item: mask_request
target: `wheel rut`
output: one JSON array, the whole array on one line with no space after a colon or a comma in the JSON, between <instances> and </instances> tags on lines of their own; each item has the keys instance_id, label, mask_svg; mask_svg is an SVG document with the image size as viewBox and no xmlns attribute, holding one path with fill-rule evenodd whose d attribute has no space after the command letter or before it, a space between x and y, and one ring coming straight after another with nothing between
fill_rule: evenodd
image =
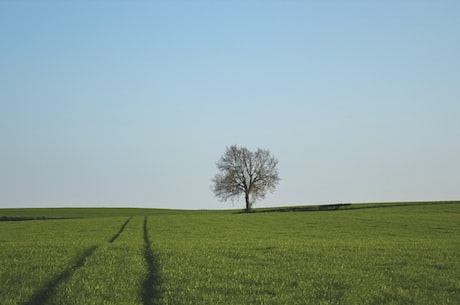
<instances>
[{"instance_id":1,"label":"wheel rut","mask_svg":"<svg viewBox=\"0 0 460 305\"><path fill-rule=\"evenodd\" d=\"M161 294L160 287L161 283L160 270L159 266L158 261L153 252L151 246L151 242L148 235L148 225L147 216L144 219L143 235L144 233L144 258L147 264L147 274L144 280L142 288L142 300L144 305L155 305L160 304Z\"/></svg>"},{"instance_id":2,"label":"wheel rut","mask_svg":"<svg viewBox=\"0 0 460 305\"><path fill-rule=\"evenodd\" d=\"M108 241L111 243L113 243L120 235L124 230L132 218L133 217L131 217L127 219L125 223L121 226L120 230Z\"/></svg>"},{"instance_id":3,"label":"wheel rut","mask_svg":"<svg viewBox=\"0 0 460 305\"><path fill-rule=\"evenodd\" d=\"M48 301L54 293L59 284L69 278L74 274L76 270L83 266L87 258L91 256L98 247L94 246L87 249L73 262L71 266L66 269L48 282L44 287L32 295L30 299L22 304L25 305L42 305L47 304Z\"/></svg>"},{"instance_id":4,"label":"wheel rut","mask_svg":"<svg viewBox=\"0 0 460 305\"><path fill-rule=\"evenodd\" d=\"M62 272L53 278L48 282L39 290L35 293L25 302L21 303L21 305L43 305L47 304L51 297L54 295L57 288L60 284L68 279L80 268L84 266L85 262L100 246L93 246L84 250L84 252L79 256L76 259L71 265ZM124 230L132 218L131 216L129 219L127 219L120 229L109 241L109 243L113 243L120 235ZM144 234L146 234L146 222L144 225ZM148 304L154 304L153 302Z\"/></svg>"}]
</instances>

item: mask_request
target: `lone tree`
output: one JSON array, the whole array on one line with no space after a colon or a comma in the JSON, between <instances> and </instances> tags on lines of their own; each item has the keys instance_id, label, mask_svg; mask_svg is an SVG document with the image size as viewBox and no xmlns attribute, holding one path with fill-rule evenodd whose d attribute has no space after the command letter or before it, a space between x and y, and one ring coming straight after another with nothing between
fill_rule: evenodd
<instances>
[{"instance_id":1,"label":"lone tree","mask_svg":"<svg viewBox=\"0 0 460 305\"><path fill-rule=\"evenodd\" d=\"M278 160L270 154L268 150L258 148L255 152L251 152L246 148L233 145L226 148L225 153L216 164L219 172L212 180L213 183L212 188L215 195L223 201L231 200L232 201L238 200L244 194L246 206L246 212L250 212L253 204L258 199L263 199L268 191L273 192L280 179L278 175L278 170L277 168Z\"/></svg>"}]
</instances>

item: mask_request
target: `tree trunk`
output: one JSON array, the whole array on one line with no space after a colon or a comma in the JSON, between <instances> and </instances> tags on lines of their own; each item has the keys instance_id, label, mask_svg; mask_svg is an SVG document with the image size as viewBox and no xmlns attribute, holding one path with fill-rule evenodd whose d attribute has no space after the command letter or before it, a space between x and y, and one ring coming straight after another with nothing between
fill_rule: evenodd
<instances>
[{"instance_id":1,"label":"tree trunk","mask_svg":"<svg viewBox=\"0 0 460 305\"><path fill-rule=\"evenodd\" d=\"M245 197L246 207L246 211L248 214L251 210L251 208L249 196L249 192L245 192Z\"/></svg>"}]
</instances>

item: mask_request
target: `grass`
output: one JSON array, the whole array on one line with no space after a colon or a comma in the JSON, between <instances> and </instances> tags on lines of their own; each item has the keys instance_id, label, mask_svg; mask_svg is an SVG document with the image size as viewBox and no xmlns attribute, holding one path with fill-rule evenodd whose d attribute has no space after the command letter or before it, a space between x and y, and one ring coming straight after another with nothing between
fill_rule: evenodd
<instances>
[{"instance_id":1,"label":"grass","mask_svg":"<svg viewBox=\"0 0 460 305\"><path fill-rule=\"evenodd\" d=\"M349 211L332 211L325 213L270 213L211 216L153 217L155 226L151 229L157 237L152 244L158 251L163 281L162 290L164 304L456 304L460 303L460 244L458 238L460 230L458 205L430 206L426 205Z\"/></svg>"},{"instance_id":2,"label":"grass","mask_svg":"<svg viewBox=\"0 0 460 305\"><path fill-rule=\"evenodd\" d=\"M79 219L44 221L0 222L0 262L0 280L2 287L0 291L1 305L16 304L38 304L37 300L44 299L46 294L51 293L59 281L66 277L70 276L71 269L87 254L102 243L110 238L123 223L124 218L109 218L105 219Z\"/></svg>"},{"instance_id":3,"label":"grass","mask_svg":"<svg viewBox=\"0 0 460 305\"><path fill-rule=\"evenodd\" d=\"M142 286L143 280L146 274L146 269L143 252L143 237L142 233L143 217L135 217L124 223L122 232L115 238L97 248L86 260L84 264L75 271L73 275L64 281L57 287L48 304L65 304L69 305L86 304L143 304L141 296L139 292Z\"/></svg>"},{"instance_id":4,"label":"grass","mask_svg":"<svg viewBox=\"0 0 460 305\"><path fill-rule=\"evenodd\" d=\"M359 209L329 210L324 212L266 213L239 214L234 211L179 211L136 209L95 209L92 214L90 209L55 209L20 211L20 215L11 212L6 216L86 217L90 218L42 221L0 222L0 275L2 304L140 304L144 305L161 304L460 304L460 204L451 202L437 204L419 203L383 205L360 205Z\"/></svg>"},{"instance_id":5,"label":"grass","mask_svg":"<svg viewBox=\"0 0 460 305\"><path fill-rule=\"evenodd\" d=\"M24 218L33 220L48 219L77 218L123 217L163 215L203 214L225 213L225 211L209 210L182 210L160 209L136 208L30 208L26 209L16 208L10 208L8 209L0 209L0 222L4 217L4 220L12 219L11 220Z\"/></svg>"}]
</instances>

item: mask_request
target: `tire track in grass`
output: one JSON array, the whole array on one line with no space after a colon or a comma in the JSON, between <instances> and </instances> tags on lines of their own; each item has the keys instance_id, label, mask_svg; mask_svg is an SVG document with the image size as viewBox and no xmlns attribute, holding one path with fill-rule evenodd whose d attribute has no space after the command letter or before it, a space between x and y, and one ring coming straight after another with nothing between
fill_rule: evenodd
<instances>
[{"instance_id":1,"label":"tire track in grass","mask_svg":"<svg viewBox=\"0 0 460 305\"><path fill-rule=\"evenodd\" d=\"M76 259L76 261L68 268L49 281L43 288L32 295L30 299L26 302L21 304L26 305L42 305L47 303L47 302L54 293L59 284L64 281L71 277L75 271L79 268L83 266L87 258L92 255L97 248L97 246L92 246L84 251L84 253Z\"/></svg>"},{"instance_id":2,"label":"tire track in grass","mask_svg":"<svg viewBox=\"0 0 460 305\"><path fill-rule=\"evenodd\" d=\"M70 278L76 271L84 265L86 260L94 253L98 246L92 246L85 250L82 255L77 258L70 267L66 269L48 282L44 287L32 295L28 301L21 304L24 305L46 305L50 298L55 292L58 286L63 282ZM124 230L126 226L132 218L131 216L121 227L119 231L109 240L109 243L113 243L120 235ZM144 225L144 234L146 234L146 222Z\"/></svg>"},{"instance_id":3,"label":"tire track in grass","mask_svg":"<svg viewBox=\"0 0 460 305\"><path fill-rule=\"evenodd\" d=\"M142 288L142 300L144 305L155 305L160 304L161 292L159 288L161 284L161 279L159 271L159 265L152 251L151 246L151 242L148 236L147 221L147 216L144 219L144 257L147 264L147 274L144 280Z\"/></svg>"},{"instance_id":4,"label":"tire track in grass","mask_svg":"<svg viewBox=\"0 0 460 305\"><path fill-rule=\"evenodd\" d=\"M113 243L120 235L124 230L126 226L132 218L131 216L121 227L119 231L109 240L109 243Z\"/></svg>"}]
</instances>

